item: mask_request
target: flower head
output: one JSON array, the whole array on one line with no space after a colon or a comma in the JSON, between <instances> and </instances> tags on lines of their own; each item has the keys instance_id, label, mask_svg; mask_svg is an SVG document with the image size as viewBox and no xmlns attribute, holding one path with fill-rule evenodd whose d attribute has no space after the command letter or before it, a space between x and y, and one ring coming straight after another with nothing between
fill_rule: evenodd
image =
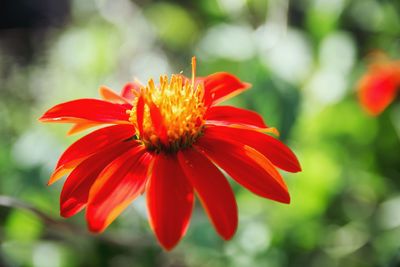
<instances>
[{"instance_id":1,"label":"flower head","mask_svg":"<svg viewBox=\"0 0 400 267\"><path fill-rule=\"evenodd\" d=\"M160 76L159 86L156 86L152 78L146 86L141 87L134 100L132 109L127 111L130 116L129 120L135 127L136 131L136 135L146 146L150 150L175 152L186 147L190 147L203 132L206 107L203 100L204 96L204 87L202 83L195 83L195 73L193 72L193 79L190 81L181 75L172 75L169 81L167 76ZM195 66L194 58L193 60L193 66Z\"/></svg>"},{"instance_id":2,"label":"flower head","mask_svg":"<svg viewBox=\"0 0 400 267\"><path fill-rule=\"evenodd\" d=\"M359 100L362 106L367 113L373 116L377 116L387 108L392 103L396 96L396 94L400 84L400 62L389 60L384 54L375 54L372 63L369 65L367 73L363 75L358 84L358 90Z\"/></svg>"},{"instance_id":3,"label":"flower head","mask_svg":"<svg viewBox=\"0 0 400 267\"><path fill-rule=\"evenodd\" d=\"M284 203L290 203L288 190L277 168L296 173L301 170L298 160L290 149L268 133L277 134L276 130L267 126L256 112L228 106L217 106L220 102L249 88L249 84L242 82L231 74L222 72L199 78L195 77L196 61L192 59L192 78L188 79L182 75L161 76L158 86L151 78L145 86L136 81L125 86L120 95L106 87L99 88L103 100L93 99L80 99L56 105L47 111L39 120L46 122L73 123L70 134L96 126L107 125L88 134L74 143L62 154L48 184L53 183L69 172L60 197L61 216L71 217L86 207L86 219L91 232L101 232L136 198L142 193L146 194L150 225L164 249L172 249L184 235L188 227L196 194L217 232L224 239L229 240L236 231L238 219L236 202L231 187L219 168L223 170L238 183L257 195Z\"/></svg>"}]
</instances>

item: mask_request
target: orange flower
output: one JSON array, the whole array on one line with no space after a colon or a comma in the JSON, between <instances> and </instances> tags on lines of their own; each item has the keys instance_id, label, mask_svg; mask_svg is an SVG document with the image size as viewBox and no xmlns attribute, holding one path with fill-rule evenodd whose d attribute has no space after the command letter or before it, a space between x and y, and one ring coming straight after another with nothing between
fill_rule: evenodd
<instances>
[{"instance_id":1,"label":"orange flower","mask_svg":"<svg viewBox=\"0 0 400 267\"><path fill-rule=\"evenodd\" d=\"M367 73L361 78L358 84L358 94L361 105L367 113L373 116L377 116L387 108L394 100L400 83L400 62L396 61L390 61L384 54L378 54L373 57L373 62L369 65Z\"/></svg>"},{"instance_id":2,"label":"orange flower","mask_svg":"<svg viewBox=\"0 0 400 267\"><path fill-rule=\"evenodd\" d=\"M228 106L215 105L249 88L249 84L244 83L229 73L216 73L203 78L195 78L195 58L192 58L192 80L181 75L161 76L159 86L151 78L145 87L137 82L127 84L120 95L105 87L100 88L100 94L106 100L88 99L79 99L54 106L39 119L44 122L73 123L72 133L94 126L112 124L94 131L75 142L62 154L50 179L49 185L70 172L62 191L60 199L61 215L65 217L73 216L86 207L86 219L91 232L102 232L139 194L146 193L150 225L162 246L168 250L173 248L187 231L196 193L217 232L224 239L229 240L236 231L238 221L237 206L231 187L217 165L241 185L257 195L284 203L291 202L287 187L276 167L293 173L301 170L298 160L289 148L273 137L264 133L275 133L276 129L267 127L262 118L256 112Z\"/></svg>"}]
</instances>

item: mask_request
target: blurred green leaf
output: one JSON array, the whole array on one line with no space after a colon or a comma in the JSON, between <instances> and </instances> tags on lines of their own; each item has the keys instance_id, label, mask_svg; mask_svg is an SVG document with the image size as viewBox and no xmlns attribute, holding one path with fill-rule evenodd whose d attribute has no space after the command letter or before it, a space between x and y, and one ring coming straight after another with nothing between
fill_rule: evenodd
<instances>
[{"instance_id":1,"label":"blurred green leaf","mask_svg":"<svg viewBox=\"0 0 400 267\"><path fill-rule=\"evenodd\" d=\"M26 242L35 240L39 238L42 232L43 228L42 222L34 215L29 213L25 211L13 210L8 216L5 225L5 229L6 239L9 240L23 241Z\"/></svg>"}]
</instances>

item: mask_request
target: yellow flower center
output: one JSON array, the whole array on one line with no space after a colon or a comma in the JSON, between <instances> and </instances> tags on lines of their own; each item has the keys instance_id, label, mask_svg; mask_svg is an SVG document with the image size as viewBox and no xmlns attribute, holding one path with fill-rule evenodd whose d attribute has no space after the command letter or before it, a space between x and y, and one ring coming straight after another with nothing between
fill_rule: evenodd
<instances>
[{"instance_id":1,"label":"yellow flower center","mask_svg":"<svg viewBox=\"0 0 400 267\"><path fill-rule=\"evenodd\" d=\"M144 143L150 150L169 152L175 152L190 146L202 135L204 122L204 115L206 110L203 99L204 93L204 88L201 83L195 84L196 59L192 57L192 79L191 81L181 75L172 75L170 79L165 75L160 76L160 81L157 87L152 79L149 80L147 85L141 88L133 102L133 108L127 111L130 116L130 122L136 126L136 137Z\"/></svg>"}]
</instances>

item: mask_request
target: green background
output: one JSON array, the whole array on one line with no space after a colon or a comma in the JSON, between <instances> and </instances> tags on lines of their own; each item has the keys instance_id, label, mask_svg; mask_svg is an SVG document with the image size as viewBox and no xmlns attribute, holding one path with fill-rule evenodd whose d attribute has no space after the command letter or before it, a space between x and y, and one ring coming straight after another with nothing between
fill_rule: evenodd
<instances>
[{"instance_id":1,"label":"green background","mask_svg":"<svg viewBox=\"0 0 400 267\"><path fill-rule=\"evenodd\" d=\"M0 266L48 267L133 266L294 266L330 267L339 266L400 266L400 104L395 102L377 119L366 115L357 101L356 82L366 70L365 58L372 50L383 50L393 58L399 57L400 39L400 1L358 0L218 0L184 1L75 0L60 9L66 13L61 23L28 28L23 25L0 30ZM78 98L97 97L98 87L104 84L118 90L135 77L143 81L158 75L183 72L190 76L190 57L197 56L199 76L227 70L253 85L252 89L227 102L259 112L268 124L280 130L282 140L294 150L302 165L303 171L297 174L283 173L292 197L291 205L278 204L254 195L234 184L240 215L239 229L231 241L225 242L218 237L198 202L187 235L171 253L163 252L148 226L144 197L139 198L101 235L92 235L86 229L83 213L66 220L59 216L58 200L62 182L47 188L46 182L63 150L81 135L66 137L67 125L40 124L37 120L46 109L58 103ZM44 6L52 1L36 1ZM24 202L32 206L20 207Z\"/></svg>"}]
</instances>

